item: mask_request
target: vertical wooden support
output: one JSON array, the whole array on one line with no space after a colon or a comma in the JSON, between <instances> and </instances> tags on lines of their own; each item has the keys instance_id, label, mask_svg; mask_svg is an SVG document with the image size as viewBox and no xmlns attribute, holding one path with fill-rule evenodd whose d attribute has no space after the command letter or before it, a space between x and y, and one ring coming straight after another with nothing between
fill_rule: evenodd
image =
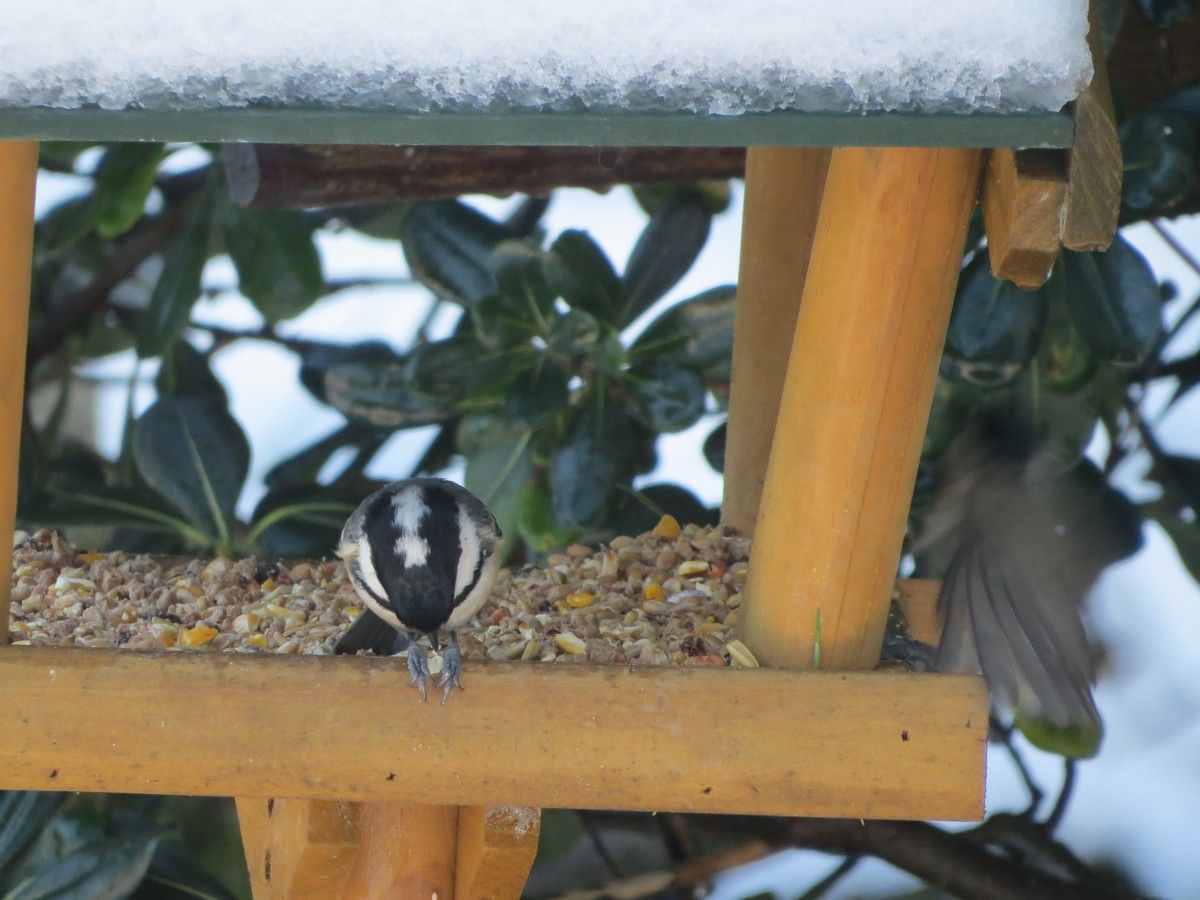
<instances>
[{"instance_id":1,"label":"vertical wooden support","mask_svg":"<svg viewBox=\"0 0 1200 900\"><path fill-rule=\"evenodd\" d=\"M38 148L36 142L0 141L0 547L6 561L0 567L0 647L8 642L11 566L7 561L12 543L16 506L20 438L22 423L25 354L28 326L30 282L31 278L34 202Z\"/></svg>"},{"instance_id":2,"label":"vertical wooden support","mask_svg":"<svg viewBox=\"0 0 1200 900\"><path fill-rule=\"evenodd\" d=\"M793 335L809 260L830 153L824 148L748 148L746 162L744 209L730 400L726 444L722 522L748 535L754 531Z\"/></svg>"},{"instance_id":3,"label":"vertical wooden support","mask_svg":"<svg viewBox=\"0 0 1200 900\"><path fill-rule=\"evenodd\" d=\"M319 800L238 798L238 817L255 899L367 900L400 897L454 899L455 866L459 825L458 808L390 802L369 803ZM518 897L524 879L511 896Z\"/></svg>"},{"instance_id":4,"label":"vertical wooden support","mask_svg":"<svg viewBox=\"0 0 1200 900\"><path fill-rule=\"evenodd\" d=\"M537 852L540 829L540 809L520 807L492 807L473 806L459 808L455 900L519 900Z\"/></svg>"},{"instance_id":5,"label":"vertical wooden support","mask_svg":"<svg viewBox=\"0 0 1200 900\"><path fill-rule=\"evenodd\" d=\"M763 664L785 667L872 668L877 662L921 446L959 269L969 215L978 193L981 151L959 149L842 149L832 152L807 279L797 322L752 550L745 623L746 639ZM819 631L819 660L813 652Z\"/></svg>"}]
</instances>

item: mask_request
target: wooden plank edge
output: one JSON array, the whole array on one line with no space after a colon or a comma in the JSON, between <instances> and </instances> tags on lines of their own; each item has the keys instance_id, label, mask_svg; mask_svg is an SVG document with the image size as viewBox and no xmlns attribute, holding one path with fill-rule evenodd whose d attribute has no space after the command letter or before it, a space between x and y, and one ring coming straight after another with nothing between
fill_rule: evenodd
<instances>
[{"instance_id":1,"label":"wooden plank edge","mask_svg":"<svg viewBox=\"0 0 1200 900\"><path fill-rule=\"evenodd\" d=\"M1034 290L1046 282L1060 249L1068 185L1066 158L1061 151L996 149L990 153L985 171L982 204L992 273L999 279L1010 281L1025 290Z\"/></svg>"},{"instance_id":2,"label":"wooden plank edge","mask_svg":"<svg viewBox=\"0 0 1200 900\"><path fill-rule=\"evenodd\" d=\"M195 652L168 653L15 647L0 657L0 788L403 801L432 804L630 809L688 812L975 820L982 812L988 700L984 682L973 676L626 667L560 664L476 664L467 668L467 687L444 706L415 700L405 666L392 659L265 656Z\"/></svg>"}]
</instances>

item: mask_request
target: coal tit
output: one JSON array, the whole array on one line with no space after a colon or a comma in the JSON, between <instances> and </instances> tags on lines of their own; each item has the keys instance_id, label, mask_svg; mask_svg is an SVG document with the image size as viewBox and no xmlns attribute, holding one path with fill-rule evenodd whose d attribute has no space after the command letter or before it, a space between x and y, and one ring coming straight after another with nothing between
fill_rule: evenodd
<instances>
[{"instance_id":1,"label":"coal tit","mask_svg":"<svg viewBox=\"0 0 1200 900\"><path fill-rule=\"evenodd\" d=\"M364 499L343 527L337 553L344 561L355 588L366 608L338 644L335 653L353 653L366 648L378 653L394 652L407 644L409 671L424 701L429 673L426 650L418 643L423 634L429 636L434 650L439 650L439 631L448 630L450 641L444 653L440 685L444 688L443 703L454 686L461 688L461 658L456 631L472 619L487 598L500 568L501 528L487 507L465 488L444 479L424 477L393 482Z\"/></svg>"}]
</instances>

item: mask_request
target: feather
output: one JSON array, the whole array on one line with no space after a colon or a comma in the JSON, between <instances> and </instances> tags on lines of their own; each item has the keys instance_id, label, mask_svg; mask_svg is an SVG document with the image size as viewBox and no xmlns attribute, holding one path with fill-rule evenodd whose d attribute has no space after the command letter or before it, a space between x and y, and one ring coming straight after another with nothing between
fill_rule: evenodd
<instances>
[{"instance_id":1,"label":"feather","mask_svg":"<svg viewBox=\"0 0 1200 900\"><path fill-rule=\"evenodd\" d=\"M334 650L335 654L354 654L360 651L368 650L377 655L390 655L404 648L407 643L407 638L369 609L365 609L338 642Z\"/></svg>"}]
</instances>

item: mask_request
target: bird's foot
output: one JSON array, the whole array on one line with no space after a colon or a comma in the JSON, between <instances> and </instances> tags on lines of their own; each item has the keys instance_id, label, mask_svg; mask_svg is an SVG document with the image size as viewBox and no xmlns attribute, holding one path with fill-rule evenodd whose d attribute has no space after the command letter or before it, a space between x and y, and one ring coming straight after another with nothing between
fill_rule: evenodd
<instances>
[{"instance_id":1,"label":"bird's foot","mask_svg":"<svg viewBox=\"0 0 1200 900\"><path fill-rule=\"evenodd\" d=\"M446 702L453 688L463 689L461 677L461 653L456 640L447 646L442 655L442 673L439 685L444 688L442 704Z\"/></svg>"},{"instance_id":2,"label":"bird's foot","mask_svg":"<svg viewBox=\"0 0 1200 900\"><path fill-rule=\"evenodd\" d=\"M422 702L427 701L427 685L429 677L429 669L426 649L415 641L409 643L407 661L410 674L410 683L417 687Z\"/></svg>"}]
</instances>

